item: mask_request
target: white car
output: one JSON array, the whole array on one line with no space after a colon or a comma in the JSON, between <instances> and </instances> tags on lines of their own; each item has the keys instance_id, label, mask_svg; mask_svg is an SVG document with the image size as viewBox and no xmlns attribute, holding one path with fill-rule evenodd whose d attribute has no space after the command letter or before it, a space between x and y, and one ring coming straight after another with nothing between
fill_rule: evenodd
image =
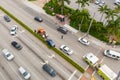
<instances>
[{"instance_id":1,"label":"white car","mask_svg":"<svg viewBox=\"0 0 120 80\"><path fill-rule=\"evenodd\" d=\"M69 48L65 45L61 45L60 47L60 51L61 50L65 53L69 55L71 55L73 52L73 50Z\"/></svg>"},{"instance_id":2,"label":"white car","mask_svg":"<svg viewBox=\"0 0 120 80\"><path fill-rule=\"evenodd\" d=\"M79 37L81 38L78 38L78 41L85 45L89 45L90 43L87 39L83 38Z\"/></svg>"},{"instance_id":3,"label":"white car","mask_svg":"<svg viewBox=\"0 0 120 80\"><path fill-rule=\"evenodd\" d=\"M14 59L14 55L7 50L8 49L3 49L2 52L6 59L9 60L9 61Z\"/></svg>"},{"instance_id":4,"label":"white car","mask_svg":"<svg viewBox=\"0 0 120 80\"><path fill-rule=\"evenodd\" d=\"M106 3L104 1L100 0L96 0L95 3L97 5L102 6Z\"/></svg>"},{"instance_id":5,"label":"white car","mask_svg":"<svg viewBox=\"0 0 120 80\"><path fill-rule=\"evenodd\" d=\"M120 60L120 52L118 52L111 50L105 50L104 53L105 56L115 59Z\"/></svg>"},{"instance_id":6,"label":"white car","mask_svg":"<svg viewBox=\"0 0 120 80\"><path fill-rule=\"evenodd\" d=\"M115 0L114 4L119 5L120 5L120 0Z\"/></svg>"},{"instance_id":7,"label":"white car","mask_svg":"<svg viewBox=\"0 0 120 80\"><path fill-rule=\"evenodd\" d=\"M13 25L11 28L10 33L11 35L15 35L18 28L17 25Z\"/></svg>"},{"instance_id":8,"label":"white car","mask_svg":"<svg viewBox=\"0 0 120 80\"><path fill-rule=\"evenodd\" d=\"M24 68L20 66L18 70L19 70L19 71L22 75L24 78L25 79L27 80L28 79L31 77L30 73L27 72Z\"/></svg>"}]
</instances>

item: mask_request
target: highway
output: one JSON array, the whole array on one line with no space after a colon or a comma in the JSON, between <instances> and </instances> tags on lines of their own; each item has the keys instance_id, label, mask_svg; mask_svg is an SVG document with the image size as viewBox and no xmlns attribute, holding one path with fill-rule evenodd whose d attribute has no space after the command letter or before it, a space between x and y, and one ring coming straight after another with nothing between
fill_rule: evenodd
<instances>
[{"instance_id":1,"label":"highway","mask_svg":"<svg viewBox=\"0 0 120 80\"><path fill-rule=\"evenodd\" d=\"M51 18L47 16L44 14L37 12L26 6L22 3L17 0L11 1L5 0L1 0L0 6L1 5L5 8L10 12L13 14L19 19L29 26L33 30L38 28L41 27L45 29L49 36L48 38L51 38L56 44L56 46L59 50L59 46L63 44L67 45L69 47L74 50L74 54L69 57L71 58L83 67L86 68L88 66L83 60L82 56L86 54L87 53L91 52L93 53L101 59L103 59L103 65L104 63L107 64L114 72L118 73L119 72L118 70L120 66L120 61L117 61L110 58L106 57L103 56L103 51L106 50L101 47L97 46L97 45L92 43L88 46L83 45L77 41L77 40L79 36L76 36L76 34L69 31L67 35L64 35L64 39L62 39L60 38L62 34L57 31L56 29L58 26L55 21ZM49 49L42 49L44 48L40 46L42 45L38 45L36 46L37 43L32 44L30 43L35 41L40 43L41 42L36 40L36 39L29 42L26 35L30 36L26 32L26 31L22 33L20 35L18 34L19 35L13 38L16 38L26 47L25 50L30 50L25 54L23 55L27 55L27 53L30 52L30 53L35 50L35 51L39 51L39 52L43 51L46 55L52 55L51 53L47 53L50 51L45 51ZM39 16L43 18L44 21L41 23L35 22L33 18L36 16ZM41 55L40 59L39 57L35 58L36 59L41 62L43 63L42 60L46 60L49 58L42 55ZM62 66L66 64L61 61L61 57L58 56L57 60L59 60L61 62ZM66 76L63 75L65 74L60 74L65 78L66 80ZM39 46L41 50L37 49L37 46ZM72 68L71 75L73 71L74 72L75 69L73 69ZM55 65L51 62L51 58L50 61L51 65ZM33 35L32 37L28 37L28 38L33 39ZM54 69L59 70L59 68L57 67ZM35 55L33 56L36 56L37 55L33 52ZM58 61L54 61L55 64L55 62L57 63ZM65 73L68 72L70 71L65 71ZM23 33L26 33L25 36ZM56 55L56 53L52 52L53 53ZM30 59L32 58L28 58L28 60ZM29 61L26 63L30 63ZM69 67L64 68L66 69ZM1 37L0 41L2 39ZM26 59L28 57L24 58ZM60 79L62 79L61 76ZM8 23L7 25L9 26ZM31 45L33 46L28 46ZM79 73L78 75L80 76ZM39 66L41 66L40 64ZM68 66L67 64L66 66ZM73 80L75 80L74 78ZM9 40L8 41L9 43ZM113 66L110 66L111 65ZM70 69L71 71L71 68ZM70 73L69 74L70 76Z\"/></svg>"},{"instance_id":2,"label":"highway","mask_svg":"<svg viewBox=\"0 0 120 80\"><path fill-rule=\"evenodd\" d=\"M25 68L31 75L31 79L29 80L65 80L69 78L73 73L75 71L77 71L73 77L71 78L74 80L78 80L81 74L78 70L77 70L70 64L63 59L51 50L49 49L42 43L31 34L14 21L12 19L12 22L8 23L4 21L3 17L0 17L0 26L1 31L0 42L0 51L2 51L4 48L9 50L15 57L12 61L7 61L3 55L2 52L0 52L1 53L0 57L0 80L24 80L22 76L18 71L18 68L21 66ZM47 63L55 69L57 73L57 76L53 78L45 72L42 68L42 66L46 63ZM16 41L22 45L23 47L23 49L22 50L18 50L14 48L11 44L12 41ZM12 26L13 25L18 25L18 30L16 35L14 36L10 35L10 29ZM5 15L2 11L1 14L3 14Z\"/></svg>"}]
</instances>

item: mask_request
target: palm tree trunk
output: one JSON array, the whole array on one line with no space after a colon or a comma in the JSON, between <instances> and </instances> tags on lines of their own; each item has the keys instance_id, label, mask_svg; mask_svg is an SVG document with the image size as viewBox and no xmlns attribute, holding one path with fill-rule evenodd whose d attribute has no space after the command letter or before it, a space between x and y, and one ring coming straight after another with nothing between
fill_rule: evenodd
<instances>
[{"instance_id":1,"label":"palm tree trunk","mask_svg":"<svg viewBox=\"0 0 120 80\"><path fill-rule=\"evenodd\" d=\"M63 14L64 8L64 0L62 0L61 5L61 14Z\"/></svg>"},{"instance_id":2,"label":"palm tree trunk","mask_svg":"<svg viewBox=\"0 0 120 80\"><path fill-rule=\"evenodd\" d=\"M104 12L103 14L102 12L102 17L101 15L100 21L102 21L103 17Z\"/></svg>"},{"instance_id":3,"label":"palm tree trunk","mask_svg":"<svg viewBox=\"0 0 120 80\"><path fill-rule=\"evenodd\" d=\"M82 20L79 26L79 32L81 30L81 26L83 22L84 18L83 16L82 19Z\"/></svg>"},{"instance_id":4,"label":"palm tree trunk","mask_svg":"<svg viewBox=\"0 0 120 80\"><path fill-rule=\"evenodd\" d=\"M80 10L80 4L78 4L78 10Z\"/></svg>"},{"instance_id":5,"label":"palm tree trunk","mask_svg":"<svg viewBox=\"0 0 120 80\"><path fill-rule=\"evenodd\" d=\"M89 36L88 35L91 28L91 24L92 25L95 14L94 12L94 14L91 21L88 29L86 34L84 34L86 35L82 37L85 38L83 37Z\"/></svg>"}]
</instances>

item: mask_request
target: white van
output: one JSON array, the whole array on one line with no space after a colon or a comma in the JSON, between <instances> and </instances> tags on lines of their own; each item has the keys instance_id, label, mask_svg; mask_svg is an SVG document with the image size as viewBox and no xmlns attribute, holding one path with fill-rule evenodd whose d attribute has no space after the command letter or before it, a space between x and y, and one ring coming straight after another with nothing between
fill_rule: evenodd
<instances>
[{"instance_id":1,"label":"white van","mask_svg":"<svg viewBox=\"0 0 120 80\"><path fill-rule=\"evenodd\" d=\"M105 50L104 53L104 55L110 57L114 59L120 60L120 53L112 50Z\"/></svg>"}]
</instances>

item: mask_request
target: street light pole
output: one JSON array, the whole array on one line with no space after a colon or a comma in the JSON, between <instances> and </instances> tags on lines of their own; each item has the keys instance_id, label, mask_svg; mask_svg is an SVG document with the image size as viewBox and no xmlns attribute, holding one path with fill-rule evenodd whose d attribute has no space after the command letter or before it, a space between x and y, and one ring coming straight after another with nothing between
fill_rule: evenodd
<instances>
[{"instance_id":1,"label":"street light pole","mask_svg":"<svg viewBox=\"0 0 120 80\"><path fill-rule=\"evenodd\" d=\"M84 34L86 35L82 37L84 38L84 37L88 36L90 29L91 29L91 25L92 25L95 14L95 11L91 21L86 34Z\"/></svg>"}]
</instances>

